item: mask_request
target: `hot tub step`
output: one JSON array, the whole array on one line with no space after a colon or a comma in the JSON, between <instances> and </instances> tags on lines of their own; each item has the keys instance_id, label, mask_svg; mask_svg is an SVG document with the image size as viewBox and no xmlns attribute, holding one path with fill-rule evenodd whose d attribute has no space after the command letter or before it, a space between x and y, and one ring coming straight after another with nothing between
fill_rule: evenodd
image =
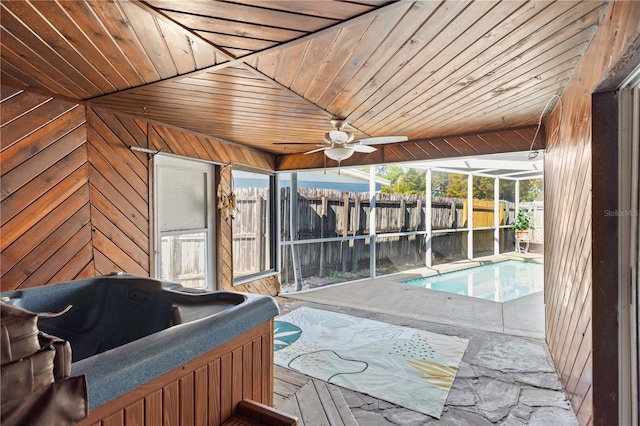
<instances>
[{"instance_id":1,"label":"hot tub step","mask_svg":"<svg viewBox=\"0 0 640 426\"><path fill-rule=\"evenodd\" d=\"M276 366L276 374L274 404L277 408L298 416L300 426L328 425L333 426L357 426L358 424L349 407L339 387L329 383L303 375L291 370Z\"/></svg>"},{"instance_id":2,"label":"hot tub step","mask_svg":"<svg viewBox=\"0 0 640 426\"><path fill-rule=\"evenodd\" d=\"M222 426L298 426L297 418L281 411L263 404L250 400L244 400L240 402L236 408L237 414L224 422Z\"/></svg>"}]
</instances>

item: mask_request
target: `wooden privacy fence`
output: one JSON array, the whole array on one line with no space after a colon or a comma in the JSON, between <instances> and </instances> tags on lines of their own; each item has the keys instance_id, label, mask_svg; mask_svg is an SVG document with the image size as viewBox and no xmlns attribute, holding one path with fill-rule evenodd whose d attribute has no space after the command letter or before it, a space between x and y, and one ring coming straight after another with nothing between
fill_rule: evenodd
<instances>
[{"instance_id":1,"label":"wooden privacy fence","mask_svg":"<svg viewBox=\"0 0 640 426\"><path fill-rule=\"evenodd\" d=\"M281 239L285 241L368 235L370 227L370 198L368 193L309 188L299 188L296 199L297 215L291 228L291 188L285 187L280 189ZM421 195L393 194L376 194L376 231L377 235L376 260L380 264L401 262L424 264L425 235L389 236L384 234L426 230L425 221L425 197ZM271 211L268 207L269 194L267 188L241 188L235 188L238 210L233 221L233 248L234 270L237 277L265 270L271 255ZM314 243L298 245L296 249L302 276L318 275L323 277L329 270L356 271L369 268L370 244L368 239L358 240ZM466 227L467 217L467 200L460 198L433 197L431 206L432 230L452 230ZM433 235L432 248L435 258L456 259L466 252L466 234ZM493 200L474 200L473 207L474 228L490 227L494 225ZM493 233L488 230L474 232L474 252L481 254L493 251ZM508 225L514 218L515 204L501 200L499 209L500 225ZM291 248L282 252L283 282L293 261ZM528 209L533 208L524 202L520 205Z\"/></svg>"},{"instance_id":2,"label":"wooden privacy fence","mask_svg":"<svg viewBox=\"0 0 640 426\"><path fill-rule=\"evenodd\" d=\"M290 205L291 201L290 188L282 188L280 211L282 219L282 237L284 241L344 236L365 235L369 233L370 220L370 202L369 193L345 192L334 190L299 188L297 198L298 214L295 238L291 238L290 219ZM376 194L376 233L407 232L425 230L425 195L401 194ZM465 228L467 220L467 199L455 198L433 197L431 204L432 230ZM474 200L473 207L474 228L481 227L490 227L494 225L494 201ZM513 220L514 203L501 201L499 212L501 225L506 225Z\"/></svg>"},{"instance_id":3,"label":"wooden privacy fence","mask_svg":"<svg viewBox=\"0 0 640 426\"><path fill-rule=\"evenodd\" d=\"M248 275L266 270L268 261L271 257L271 241L274 237L271 233L271 210L268 205L269 195L269 188L249 187L235 188L237 210L234 214L233 227L233 252L234 276Z\"/></svg>"},{"instance_id":4,"label":"wooden privacy fence","mask_svg":"<svg viewBox=\"0 0 640 426\"><path fill-rule=\"evenodd\" d=\"M318 239L365 235L370 233L370 193L346 192L335 190L299 188L297 196L297 217L291 223L291 188L282 188L280 211L282 219L281 237L283 241ZM418 231L425 231L426 205L424 195L390 194L376 194L376 264L408 264L422 267L425 262L425 235L388 236L384 234ZM282 252L282 281L287 282L293 278L294 261L299 262L301 277L316 275L323 277L327 271L355 272L368 269L370 264L370 239L324 242L296 245L292 248L288 247ZM465 228L467 223L466 199L433 197L431 205L432 230L443 230ZM435 257L457 259L463 252L466 259L466 237L461 233L433 236L432 249ZM474 228L494 226L494 210L493 201L474 200L473 207ZM493 233L489 231L478 231L474 238L474 252L479 253L493 252ZM514 216L514 203L501 201L499 214L501 226L510 223Z\"/></svg>"}]
</instances>

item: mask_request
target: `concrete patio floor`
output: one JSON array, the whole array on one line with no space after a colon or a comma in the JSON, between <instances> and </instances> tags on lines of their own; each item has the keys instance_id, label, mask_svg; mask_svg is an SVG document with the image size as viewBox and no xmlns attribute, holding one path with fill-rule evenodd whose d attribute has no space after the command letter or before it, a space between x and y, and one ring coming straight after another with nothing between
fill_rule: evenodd
<instances>
[{"instance_id":1,"label":"concrete patio floor","mask_svg":"<svg viewBox=\"0 0 640 426\"><path fill-rule=\"evenodd\" d=\"M395 277L334 286L277 298L283 314L304 306L344 313L351 315L448 335L452 335L470 339L440 420L346 389L340 388L358 423L363 426L405 425L410 426L438 424L449 425L549 425L560 426L578 424L554 367L544 336L544 308L541 292L524 298L516 306L490 302L502 307L489 306L483 300L443 293L399 284Z\"/></svg>"}]
</instances>

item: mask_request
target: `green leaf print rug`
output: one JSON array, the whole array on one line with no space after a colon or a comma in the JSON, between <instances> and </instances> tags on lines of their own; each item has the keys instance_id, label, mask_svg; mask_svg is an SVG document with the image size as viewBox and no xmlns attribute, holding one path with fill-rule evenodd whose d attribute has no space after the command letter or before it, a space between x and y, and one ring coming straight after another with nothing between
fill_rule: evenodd
<instances>
[{"instance_id":1,"label":"green leaf print rug","mask_svg":"<svg viewBox=\"0 0 640 426\"><path fill-rule=\"evenodd\" d=\"M440 418L445 401L468 343L466 339L458 338L317 309L300 308L276 318L274 344L276 364L331 383L435 417Z\"/></svg>"}]
</instances>

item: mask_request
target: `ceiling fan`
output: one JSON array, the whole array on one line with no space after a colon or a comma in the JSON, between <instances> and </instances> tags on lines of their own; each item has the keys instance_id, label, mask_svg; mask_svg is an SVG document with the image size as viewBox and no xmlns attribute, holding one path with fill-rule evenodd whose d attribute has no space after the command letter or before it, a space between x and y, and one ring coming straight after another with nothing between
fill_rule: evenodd
<instances>
[{"instance_id":1,"label":"ceiling fan","mask_svg":"<svg viewBox=\"0 0 640 426\"><path fill-rule=\"evenodd\" d=\"M324 144L319 148L305 152L304 154L310 154L323 151L326 157L336 161L340 164L344 160L352 156L354 152L369 153L376 151L376 148L369 145L392 143L406 141L409 139L405 136L394 136L372 137L355 140L355 136L353 132L343 130L347 123L346 119L335 118L330 121L334 129L324 134Z\"/></svg>"}]
</instances>

